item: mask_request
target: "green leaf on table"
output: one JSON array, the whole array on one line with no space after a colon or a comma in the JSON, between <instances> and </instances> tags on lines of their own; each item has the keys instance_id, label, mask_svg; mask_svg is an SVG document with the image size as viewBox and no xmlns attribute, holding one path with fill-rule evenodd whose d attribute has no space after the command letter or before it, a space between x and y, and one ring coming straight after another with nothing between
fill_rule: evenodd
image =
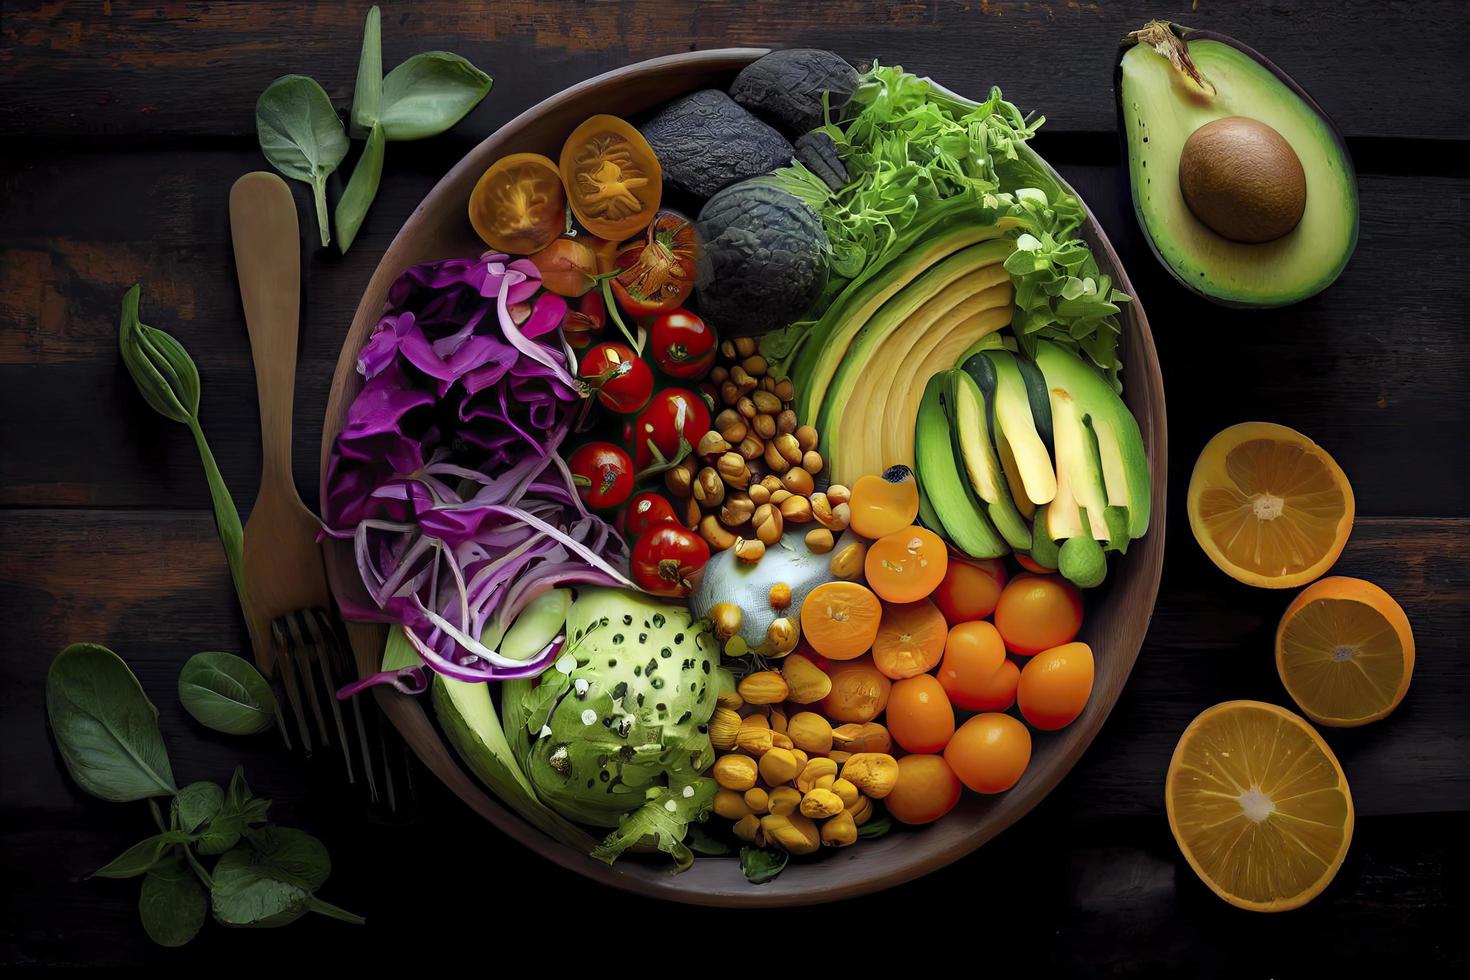
<instances>
[{"instance_id":1,"label":"green leaf on table","mask_svg":"<svg viewBox=\"0 0 1470 980\"><path fill-rule=\"evenodd\" d=\"M377 192L382 174L385 151L385 137L382 125L375 123L369 131L362 155L358 160L345 190L338 202L334 213L339 247L343 254L349 249Z\"/></svg>"},{"instance_id":2,"label":"green leaf on table","mask_svg":"<svg viewBox=\"0 0 1470 980\"><path fill-rule=\"evenodd\" d=\"M225 803L225 792L216 784L201 780L184 787L174 799L173 810L177 815L180 828L191 834L219 813Z\"/></svg>"},{"instance_id":3,"label":"green leaf on table","mask_svg":"<svg viewBox=\"0 0 1470 980\"><path fill-rule=\"evenodd\" d=\"M54 659L48 672L46 692L48 720L69 773L82 790L104 799L121 802L175 794L177 790L159 727L157 711L126 664L111 650L96 644L81 643L67 647Z\"/></svg>"},{"instance_id":4,"label":"green leaf on table","mask_svg":"<svg viewBox=\"0 0 1470 980\"><path fill-rule=\"evenodd\" d=\"M200 377L196 366L184 348L169 334L140 322L140 284L134 284L124 296L119 329L119 349L126 368L146 402L158 413L177 422L188 424L197 416L200 398Z\"/></svg>"},{"instance_id":5,"label":"green leaf on table","mask_svg":"<svg viewBox=\"0 0 1470 980\"><path fill-rule=\"evenodd\" d=\"M178 947L187 944L202 927L208 908L208 899L204 888L180 852L176 849L169 857L147 873L142 886L139 902L139 912L145 931L154 942L166 947Z\"/></svg>"},{"instance_id":6,"label":"green leaf on table","mask_svg":"<svg viewBox=\"0 0 1470 980\"><path fill-rule=\"evenodd\" d=\"M300 75L286 75L270 84L257 100L256 121L259 144L266 157L283 175L312 185L321 243L324 247L331 242L326 201L326 180L347 155L349 141L328 95L314 79Z\"/></svg>"},{"instance_id":7,"label":"green leaf on table","mask_svg":"<svg viewBox=\"0 0 1470 980\"><path fill-rule=\"evenodd\" d=\"M219 812L202 827L197 837L195 848L199 854L207 855L222 854L234 847L245 832L266 822L271 801L252 796L245 782L242 768L237 766Z\"/></svg>"},{"instance_id":8,"label":"green leaf on table","mask_svg":"<svg viewBox=\"0 0 1470 980\"><path fill-rule=\"evenodd\" d=\"M179 697L188 713L206 727L229 734L240 735L255 734L270 729L275 722L277 704L269 684L252 665L241 657L221 652L202 652L191 657L180 672L178 684Z\"/></svg>"},{"instance_id":9,"label":"green leaf on table","mask_svg":"<svg viewBox=\"0 0 1470 980\"><path fill-rule=\"evenodd\" d=\"M350 133L352 137L363 138L377 123L382 89L381 34L381 16L379 8L374 4L367 14L352 107Z\"/></svg>"},{"instance_id":10,"label":"green leaf on table","mask_svg":"<svg viewBox=\"0 0 1470 980\"><path fill-rule=\"evenodd\" d=\"M274 927L292 923L307 911L312 896L310 892L288 878L281 870L262 860L254 847L247 843L241 843L221 856L212 873L211 903L215 919L224 925L239 927Z\"/></svg>"},{"instance_id":11,"label":"green leaf on table","mask_svg":"<svg viewBox=\"0 0 1470 980\"><path fill-rule=\"evenodd\" d=\"M787 852L773 848L759 848L747 845L741 848L739 854L742 872L749 882L756 884L768 882L778 876L785 867L789 859Z\"/></svg>"},{"instance_id":12,"label":"green leaf on table","mask_svg":"<svg viewBox=\"0 0 1470 980\"><path fill-rule=\"evenodd\" d=\"M702 825L690 823L686 840L687 847L695 854L701 856L724 856L734 854L734 849L730 844L714 835Z\"/></svg>"},{"instance_id":13,"label":"green leaf on table","mask_svg":"<svg viewBox=\"0 0 1470 980\"><path fill-rule=\"evenodd\" d=\"M279 872L283 880L290 881L313 893L322 886L329 876L331 868L330 857L324 845L315 837L297 829L272 825L247 832L247 837L261 863L269 864Z\"/></svg>"},{"instance_id":14,"label":"green leaf on table","mask_svg":"<svg viewBox=\"0 0 1470 980\"><path fill-rule=\"evenodd\" d=\"M451 52L431 51L416 55L394 68L383 80L378 116L386 137L390 141L414 140L435 136L449 129L472 110L490 91L493 79L464 58Z\"/></svg>"},{"instance_id":15,"label":"green leaf on table","mask_svg":"<svg viewBox=\"0 0 1470 980\"><path fill-rule=\"evenodd\" d=\"M144 874L164 860L167 852L174 845L188 842L189 834L173 830L151 836L131 846L115 859L92 873L91 877L122 879L136 877Z\"/></svg>"}]
</instances>

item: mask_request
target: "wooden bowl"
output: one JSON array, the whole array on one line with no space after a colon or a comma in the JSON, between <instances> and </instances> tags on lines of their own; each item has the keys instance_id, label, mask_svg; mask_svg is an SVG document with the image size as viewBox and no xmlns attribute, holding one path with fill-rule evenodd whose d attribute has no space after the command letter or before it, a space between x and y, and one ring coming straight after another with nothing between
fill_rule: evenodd
<instances>
[{"instance_id":1,"label":"wooden bowl","mask_svg":"<svg viewBox=\"0 0 1470 980\"><path fill-rule=\"evenodd\" d=\"M949 816L925 828L898 831L822 861L792 863L775 881L755 887L746 882L732 860L698 860L690 871L673 876L663 856L628 856L610 866L549 838L501 805L467 774L430 719L424 701L378 687L378 699L419 757L464 801L507 835L559 864L613 887L669 900L715 906L792 906L854 897L907 881L957 860L994 837L1034 807L1076 763L1111 711L1139 653L1156 600L1164 548L1166 449L1164 394L1155 350L1141 303L1136 300L1123 308L1122 354L1126 368L1125 399L1140 425L1153 477L1152 528L1111 571L1106 602L1092 601L1080 639L1090 642L1097 659L1095 689L1083 714L1065 730L1037 735L1031 765L1020 782L1006 794L982 798L969 793ZM354 362L381 314L390 284L409 266L426 261L479 254L484 248L467 222L466 203L475 181L494 160L509 152L534 151L556 158L565 136L587 116L598 113L632 116L684 93L711 86L723 89L737 71L766 51L746 48L694 52L649 60L579 83L525 112L478 145L445 176L409 218L386 252L367 288L343 346L331 390L322 441L322 474L348 406L362 385ZM325 549L328 573L336 593L363 596L349 542L332 541ZM1132 295L1128 278L1099 224L1090 218L1082 233L1094 249L1103 270ZM354 643L360 673L376 671L382 635L356 629L356 636L379 637L379 643Z\"/></svg>"}]
</instances>

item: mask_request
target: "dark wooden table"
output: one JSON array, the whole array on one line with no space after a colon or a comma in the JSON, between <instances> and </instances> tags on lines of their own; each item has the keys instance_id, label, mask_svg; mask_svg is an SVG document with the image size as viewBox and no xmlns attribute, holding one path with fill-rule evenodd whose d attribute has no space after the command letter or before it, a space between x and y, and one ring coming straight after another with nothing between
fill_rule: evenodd
<instances>
[{"instance_id":1,"label":"dark wooden table","mask_svg":"<svg viewBox=\"0 0 1470 980\"><path fill-rule=\"evenodd\" d=\"M397 227L450 164L509 117L572 82L653 54L730 45L811 45L902 64L970 94L999 82L1010 99L1049 118L1038 143L1097 211L1148 307L1167 381L1172 465L1166 575L1148 640L1123 699L1089 753L1046 803L988 847L927 879L860 902L765 918L660 906L604 891L511 846L426 777L419 782L417 818L399 827L370 821L325 762L305 764L267 736L243 740L211 734L185 716L173 691L179 664L198 649L248 649L188 435L146 409L117 358L115 331L123 289L142 280L145 320L175 333L192 351L204 376L203 423L242 512L253 498L260 457L254 387L229 243L225 195L236 176L266 166L255 145L252 103L266 83L287 71L315 75L341 108L350 103L364 3L6 2L0 9L0 549L0 658L0 963L295 963L299 957L372 959L396 950L433 955L466 939L486 955L502 922L546 948L630 957L666 935L782 969L787 941L847 972L860 949L850 930L875 927L902 944L921 929L935 955L983 968L1007 954L1047 973L1318 975L1330 966L1440 975L1465 968L1470 788L1470 494L1467 222L1470 218L1470 7L1459 0L1161 4L979 1L963 3L773 2L443 2L383 5L385 65L430 47L458 50L496 77L492 96L448 137L390 147L381 194L348 257L307 247L295 455L297 485L314 502L319 434L329 380L359 293ZM1372 578L1399 598L1414 624L1419 658L1409 698L1387 722L1326 735L1347 769L1360 818L1350 854L1335 883L1309 908L1273 918L1235 911L1213 898L1179 858L1162 812L1162 776L1180 731L1202 707L1236 697L1285 702L1269 648L1286 596L1239 587L1206 562L1182 518L1189 467L1209 434L1243 419L1272 419L1304 430L1334 453L1356 487L1359 521L1337 571ZM1363 229L1355 257L1333 289L1290 310L1231 313L1184 294L1150 257L1131 215L1116 142L1111 81L1117 39L1152 16L1232 33L1271 55L1324 104L1347 136L1359 170ZM92 800L68 782L42 710L45 668L56 650L79 639L109 643L131 663L157 705L178 777L224 781L237 759L278 816L321 835L337 863L323 896L368 915L365 932L323 920L245 935L212 925L184 951L154 948L137 924L136 883L82 880L148 829L146 809ZM574 933L582 918L608 935Z\"/></svg>"}]
</instances>

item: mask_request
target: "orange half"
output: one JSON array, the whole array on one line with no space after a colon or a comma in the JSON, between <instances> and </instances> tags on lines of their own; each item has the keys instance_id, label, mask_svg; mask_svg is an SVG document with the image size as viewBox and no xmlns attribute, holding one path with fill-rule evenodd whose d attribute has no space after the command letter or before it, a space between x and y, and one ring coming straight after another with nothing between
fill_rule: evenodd
<instances>
[{"instance_id":1,"label":"orange half","mask_svg":"<svg viewBox=\"0 0 1470 980\"><path fill-rule=\"evenodd\" d=\"M1191 528L1199 544L1214 563L1232 577L1248 585L1267 588L1295 588L1325 575L1341 554L1353 524L1355 505L1352 489L1341 468L1326 451L1296 430L1272 423L1248 422L1229 427L1212 438L1197 460L1188 489L1187 506Z\"/></svg>"},{"instance_id":2,"label":"orange half","mask_svg":"<svg viewBox=\"0 0 1470 980\"><path fill-rule=\"evenodd\" d=\"M1317 732L1302 718L1279 706L1253 701L1231 701L1206 709L1186 728L1175 751L1166 778L1166 809L1171 831L1190 866L1211 890L1231 905L1254 911L1275 912L1300 907L1322 892L1341 867L1352 836L1355 810L1341 765Z\"/></svg>"},{"instance_id":3,"label":"orange half","mask_svg":"<svg viewBox=\"0 0 1470 980\"><path fill-rule=\"evenodd\" d=\"M1351 727L1382 719L1397 707L1409 688L1415 660L1414 638L1407 616L1397 602L1380 587L1361 579L1334 576L1322 579L1302 591L1287 609L1276 633L1276 662L1283 685L1301 710L1316 723L1334 727Z\"/></svg>"}]
</instances>

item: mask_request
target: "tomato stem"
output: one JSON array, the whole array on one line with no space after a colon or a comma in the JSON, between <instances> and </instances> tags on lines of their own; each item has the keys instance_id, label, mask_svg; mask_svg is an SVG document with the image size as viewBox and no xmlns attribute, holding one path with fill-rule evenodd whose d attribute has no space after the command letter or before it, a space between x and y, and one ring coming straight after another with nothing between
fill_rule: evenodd
<instances>
[{"instance_id":1,"label":"tomato stem","mask_svg":"<svg viewBox=\"0 0 1470 980\"><path fill-rule=\"evenodd\" d=\"M666 459L652 439L645 440L654 460L651 465L635 475L635 482L640 482L649 477L663 473L681 464L693 451L693 447L689 441L681 435L679 449L671 460Z\"/></svg>"},{"instance_id":2,"label":"tomato stem","mask_svg":"<svg viewBox=\"0 0 1470 980\"><path fill-rule=\"evenodd\" d=\"M612 274L601 277L601 288L608 314L613 320L615 324L637 354L642 355L643 351L643 344L631 332L619 313L611 288Z\"/></svg>"}]
</instances>

